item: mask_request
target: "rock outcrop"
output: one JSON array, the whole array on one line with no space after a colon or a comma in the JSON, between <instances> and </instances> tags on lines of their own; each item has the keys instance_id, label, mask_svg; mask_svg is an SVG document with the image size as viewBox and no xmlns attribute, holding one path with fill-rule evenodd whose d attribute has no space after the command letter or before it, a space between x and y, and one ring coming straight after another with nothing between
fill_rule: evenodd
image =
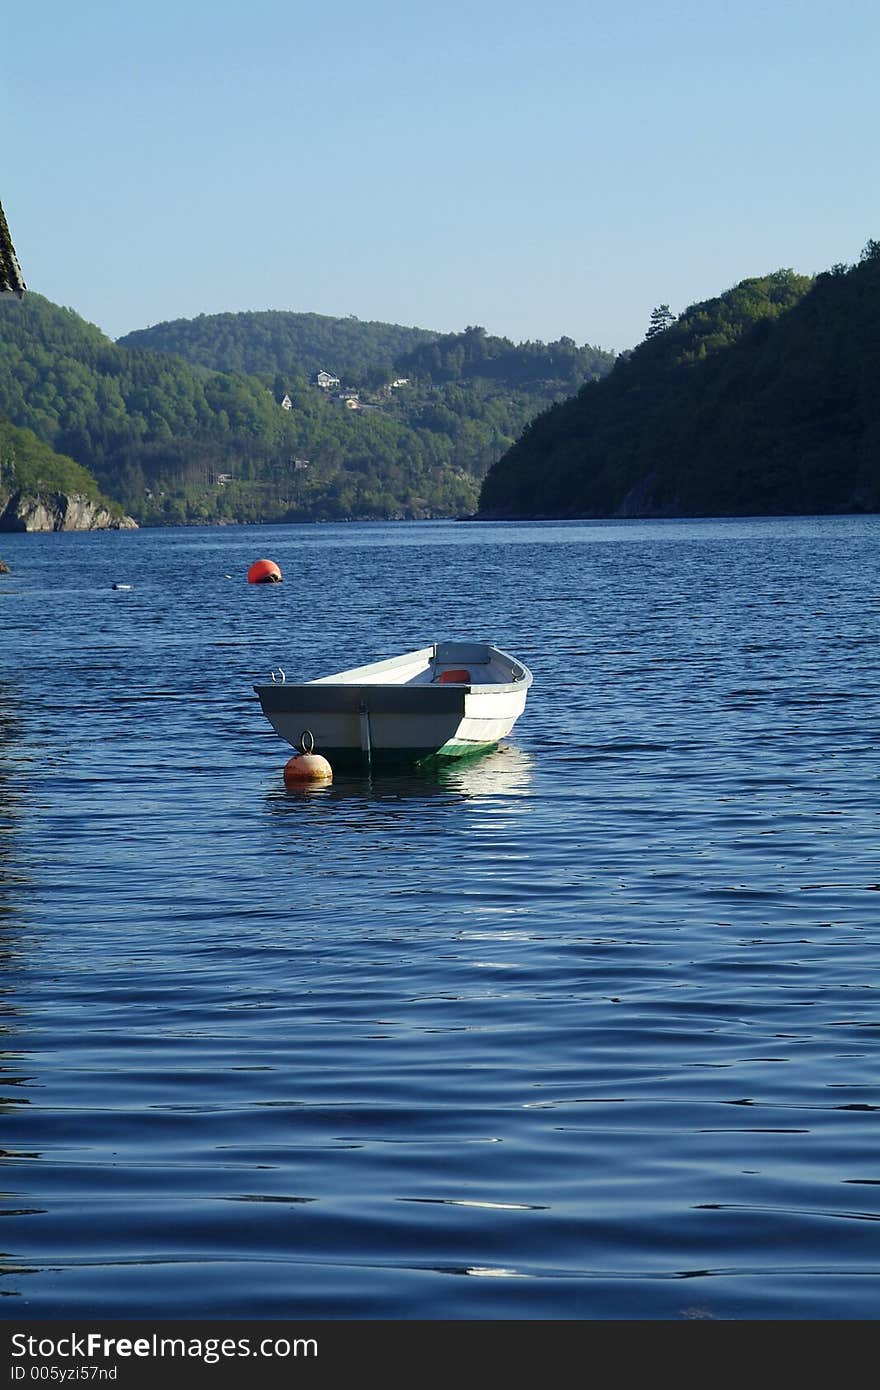
<instances>
[{"instance_id":1,"label":"rock outcrop","mask_svg":"<svg viewBox=\"0 0 880 1390\"><path fill-rule=\"evenodd\" d=\"M33 495L16 492L4 502L0 497L0 531L15 532L74 531L108 529L137 529L137 524L131 517L116 515L103 503L81 494L52 493Z\"/></svg>"}]
</instances>

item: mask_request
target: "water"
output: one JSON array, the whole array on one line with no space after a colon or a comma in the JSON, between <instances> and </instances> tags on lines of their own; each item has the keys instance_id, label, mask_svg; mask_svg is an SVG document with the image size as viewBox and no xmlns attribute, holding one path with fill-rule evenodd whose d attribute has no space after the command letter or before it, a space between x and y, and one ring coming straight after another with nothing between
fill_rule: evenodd
<instances>
[{"instance_id":1,"label":"water","mask_svg":"<svg viewBox=\"0 0 880 1390\"><path fill-rule=\"evenodd\" d=\"M12 574L0 580L0 927L4 1015L0 1314L9 1317L580 1319L874 1319L880 1292L877 748L880 518L749 521L500 525L426 523L0 537ZM279 665L304 680L446 637L487 638L526 661L536 677L523 718L497 753L432 775L337 778L329 789L286 792L281 771L290 752L266 723L250 687ZM263 555L281 564L283 585L247 586L246 568Z\"/></svg>"}]
</instances>

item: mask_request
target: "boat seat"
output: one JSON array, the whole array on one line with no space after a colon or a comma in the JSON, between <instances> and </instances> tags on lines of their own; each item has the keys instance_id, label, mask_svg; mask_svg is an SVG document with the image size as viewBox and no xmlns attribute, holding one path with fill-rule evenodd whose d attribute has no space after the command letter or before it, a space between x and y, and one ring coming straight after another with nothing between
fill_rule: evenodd
<instances>
[{"instance_id":1,"label":"boat seat","mask_svg":"<svg viewBox=\"0 0 880 1390\"><path fill-rule=\"evenodd\" d=\"M454 668L442 671L437 679L439 683L460 683L467 684L471 682L471 674L469 670L462 668Z\"/></svg>"}]
</instances>

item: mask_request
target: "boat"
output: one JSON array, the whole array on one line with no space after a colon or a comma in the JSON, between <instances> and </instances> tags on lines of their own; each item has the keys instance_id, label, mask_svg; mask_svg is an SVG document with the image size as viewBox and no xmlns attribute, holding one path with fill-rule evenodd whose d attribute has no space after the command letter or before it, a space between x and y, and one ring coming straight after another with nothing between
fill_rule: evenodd
<instances>
[{"instance_id":1,"label":"boat","mask_svg":"<svg viewBox=\"0 0 880 1390\"><path fill-rule=\"evenodd\" d=\"M282 667L271 673L271 680L253 685L263 711L276 733L293 747L305 749L311 746L335 767L406 767L476 755L494 749L509 733L524 710L533 675L525 665L497 647L480 641L443 641L403 654L302 683L289 682Z\"/></svg>"}]
</instances>

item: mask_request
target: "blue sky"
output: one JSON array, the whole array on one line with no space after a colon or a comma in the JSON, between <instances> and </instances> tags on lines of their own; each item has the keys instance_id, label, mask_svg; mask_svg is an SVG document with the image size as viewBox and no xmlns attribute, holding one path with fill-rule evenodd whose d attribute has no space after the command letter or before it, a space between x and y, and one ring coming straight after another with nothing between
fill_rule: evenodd
<instances>
[{"instance_id":1,"label":"blue sky","mask_svg":"<svg viewBox=\"0 0 880 1390\"><path fill-rule=\"evenodd\" d=\"M653 306L667 302L675 313L740 281L785 266L807 274L856 260L867 239L880 236L880 185L875 172L880 109L880 7L872 0L650 3L646 0L448 3L272 0L149 0L28 0L7 23L0 106L5 138L0 194L28 288L70 307L114 337L162 320L230 310L289 309L456 331L472 323L517 341L560 337L621 351L643 338Z\"/></svg>"}]
</instances>

